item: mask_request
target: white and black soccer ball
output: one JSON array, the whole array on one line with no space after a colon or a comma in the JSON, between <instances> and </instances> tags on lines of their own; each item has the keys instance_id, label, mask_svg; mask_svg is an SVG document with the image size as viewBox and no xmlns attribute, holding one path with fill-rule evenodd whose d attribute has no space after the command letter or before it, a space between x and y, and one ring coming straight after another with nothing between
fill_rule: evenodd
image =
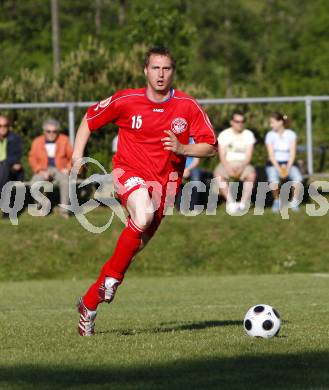
<instances>
[{"instance_id":1,"label":"white and black soccer ball","mask_svg":"<svg viewBox=\"0 0 329 390\"><path fill-rule=\"evenodd\" d=\"M246 314L244 318L244 328L247 334L252 337L271 338L278 335L280 330L282 321L279 312L274 308L268 305L264 304L258 304L258 305L251 307Z\"/></svg>"}]
</instances>

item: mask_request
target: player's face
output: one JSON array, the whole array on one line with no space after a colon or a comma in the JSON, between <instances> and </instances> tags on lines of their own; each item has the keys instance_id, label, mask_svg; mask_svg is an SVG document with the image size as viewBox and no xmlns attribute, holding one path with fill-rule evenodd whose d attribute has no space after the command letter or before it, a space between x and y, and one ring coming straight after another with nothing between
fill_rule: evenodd
<instances>
[{"instance_id":1,"label":"player's face","mask_svg":"<svg viewBox=\"0 0 329 390\"><path fill-rule=\"evenodd\" d=\"M244 117L242 115L238 115L236 114L231 121L231 125L234 130L238 132L240 132L244 129L245 121Z\"/></svg>"},{"instance_id":2,"label":"player's face","mask_svg":"<svg viewBox=\"0 0 329 390\"><path fill-rule=\"evenodd\" d=\"M58 130L56 126L48 124L44 130L44 133L46 140L52 142L56 140L58 134Z\"/></svg>"},{"instance_id":3,"label":"player's face","mask_svg":"<svg viewBox=\"0 0 329 390\"><path fill-rule=\"evenodd\" d=\"M149 88L158 93L164 94L168 92L171 86L173 80L174 72L172 65L171 60L168 56L152 54L150 57L148 66L144 70L145 75L147 79L147 83Z\"/></svg>"},{"instance_id":4,"label":"player's face","mask_svg":"<svg viewBox=\"0 0 329 390\"><path fill-rule=\"evenodd\" d=\"M9 122L7 118L5 117L0 116L0 137L3 138L7 136L9 129Z\"/></svg>"}]
</instances>

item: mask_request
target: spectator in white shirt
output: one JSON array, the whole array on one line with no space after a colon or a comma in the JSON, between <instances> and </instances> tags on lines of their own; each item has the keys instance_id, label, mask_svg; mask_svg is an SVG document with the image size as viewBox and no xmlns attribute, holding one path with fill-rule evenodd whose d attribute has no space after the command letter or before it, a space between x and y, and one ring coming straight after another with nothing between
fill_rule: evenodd
<instances>
[{"instance_id":1,"label":"spectator in white shirt","mask_svg":"<svg viewBox=\"0 0 329 390\"><path fill-rule=\"evenodd\" d=\"M229 214L233 214L240 210L244 210L249 207L252 190L256 177L256 173L254 168L250 163L252 158L254 147L256 140L252 131L245 128L245 117L243 112L235 110L232 114L230 123L231 127L222 131L219 135L218 139L218 143L220 163L215 169L214 174L220 187L220 191L226 200L226 209ZM234 181L238 180L243 182L243 187L241 199L239 203L233 197L229 188L229 183L230 179Z\"/></svg>"},{"instance_id":2,"label":"spectator in white shirt","mask_svg":"<svg viewBox=\"0 0 329 390\"><path fill-rule=\"evenodd\" d=\"M279 183L281 179L288 179L294 182L294 191L292 203L292 211L298 211L299 198L302 180L302 176L297 166L293 165L296 154L296 143L297 137L295 132L287 127L288 125L288 120L287 116L279 112L274 112L270 117L270 124L271 130L266 134L265 141L268 154L268 160L266 168L268 179L272 189L274 200L272 207L272 212L278 212L281 206L279 196Z\"/></svg>"}]
</instances>

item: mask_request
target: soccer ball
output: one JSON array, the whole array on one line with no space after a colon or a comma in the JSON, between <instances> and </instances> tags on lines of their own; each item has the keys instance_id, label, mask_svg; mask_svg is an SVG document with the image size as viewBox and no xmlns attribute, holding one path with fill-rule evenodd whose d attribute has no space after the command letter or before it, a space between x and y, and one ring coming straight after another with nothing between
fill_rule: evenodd
<instances>
[{"instance_id":1,"label":"soccer ball","mask_svg":"<svg viewBox=\"0 0 329 390\"><path fill-rule=\"evenodd\" d=\"M244 318L244 328L247 334L252 337L271 338L279 333L281 326L281 320L280 315L276 309L268 305L264 304L258 304L258 305L251 307L246 314Z\"/></svg>"}]
</instances>

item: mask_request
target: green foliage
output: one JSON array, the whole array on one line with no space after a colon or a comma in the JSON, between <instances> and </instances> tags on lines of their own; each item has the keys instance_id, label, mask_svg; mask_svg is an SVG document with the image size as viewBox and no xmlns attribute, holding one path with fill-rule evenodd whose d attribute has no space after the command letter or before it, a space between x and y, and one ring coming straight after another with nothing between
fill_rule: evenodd
<instances>
[{"instance_id":1,"label":"green foliage","mask_svg":"<svg viewBox=\"0 0 329 390\"><path fill-rule=\"evenodd\" d=\"M179 78L185 79L184 74L189 63L189 58L193 49L193 42L196 37L196 27L185 17L186 7L183 1L176 1L156 2L150 0L142 2L136 2L136 5L132 6L130 23L127 28L127 42L132 45L136 43L143 44L147 46L163 46L170 47L177 59L177 73Z\"/></svg>"},{"instance_id":2,"label":"green foliage","mask_svg":"<svg viewBox=\"0 0 329 390\"><path fill-rule=\"evenodd\" d=\"M13 76L15 79L19 70L24 67L31 69L37 68L46 72L50 71L52 62L51 51L51 25L50 2L42 0L29 0L25 1L11 0L3 0L0 4L0 47L2 55L0 79L8 75Z\"/></svg>"},{"instance_id":3,"label":"green foliage","mask_svg":"<svg viewBox=\"0 0 329 390\"><path fill-rule=\"evenodd\" d=\"M196 84L205 86L212 96L323 94L327 92L328 68L327 64L329 3L325 0L292 0L288 2L283 0L228 0L201 2L186 0L159 2L144 0L136 2L125 0L102 0L95 2L72 0L68 2L59 1L62 63L62 77L71 76L71 71L86 73L71 79L78 83L91 75L95 75L102 66L107 66L121 56L139 68L142 55L136 57L136 45L144 49L150 45L159 44L170 46L178 60L178 71L179 81L189 83L193 80ZM12 0L1 1L0 25L0 47L5 59L0 70L0 80L11 75L15 81L20 78L18 70L25 67L39 70L51 78L52 48L50 3L41 0L20 2ZM69 63L76 64L77 48L91 55L75 69L68 69ZM89 36L103 47L104 59L99 58L99 52L94 53ZM134 81L123 74L120 87L125 87L127 82L134 86ZM77 96L84 93L78 84ZM62 87L66 88L64 80L59 80ZM104 50L109 50L109 58ZM96 82L95 91L99 88Z\"/></svg>"},{"instance_id":4,"label":"green foliage","mask_svg":"<svg viewBox=\"0 0 329 390\"><path fill-rule=\"evenodd\" d=\"M60 96L58 100L71 101L98 100L111 95L118 89L132 87L138 87L145 82L142 74L141 59L144 52L145 48L138 45L135 45L128 54L119 53L114 55L110 50L90 36L85 44L80 44L79 48L71 53L63 62L61 68L59 75L55 79L57 90Z\"/></svg>"},{"instance_id":5,"label":"green foliage","mask_svg":"<svg viewBox=\"0 0 329 390\"><path fill-rule=\"evenodd\" d=\"M149 0L102 0L91 2L77 0L59 1L61 49L61 65L59 74L54 76L52 72L52 48L50 3L42 0L25 1L3 0L0 4L0 48L3 60L0 69L0 102L13 102L94 101L110 96L117 89L139 87L144 84L142 66L145 50L152 45L168 45L176 56L178 64L176 86L199 98L214 97L229 97L326 94L329 88L329 71L327 54L329 49L329 2L325 0L265 0L226 0L202 2L187 0L156 2ZM254 128L263 136L268 127L268 114L273 110L285 111L293 120L292 126L298 133L300 143L305 143L305 108L302 104L286 105L245 105L241 107L247 114L249 127ZM63 128L67 129L67 113L63 110L10 111L15 130L24 135L27 150L31 139L38 134L42 120L53 114L63 123ZM313 112L315 144L329 144L327 125L329 121L328 103L315 103ZM217 131L226 127L232 106L206 107ZM103 162L108 160L108 147L112 136L97 134L96 144L92 146L91 152L97 150ZM255 161L260 162L264 159L263 151L260 147L256 152ZM83 115L82 109L76 118Z\"/></svg>"}]
</instances>

